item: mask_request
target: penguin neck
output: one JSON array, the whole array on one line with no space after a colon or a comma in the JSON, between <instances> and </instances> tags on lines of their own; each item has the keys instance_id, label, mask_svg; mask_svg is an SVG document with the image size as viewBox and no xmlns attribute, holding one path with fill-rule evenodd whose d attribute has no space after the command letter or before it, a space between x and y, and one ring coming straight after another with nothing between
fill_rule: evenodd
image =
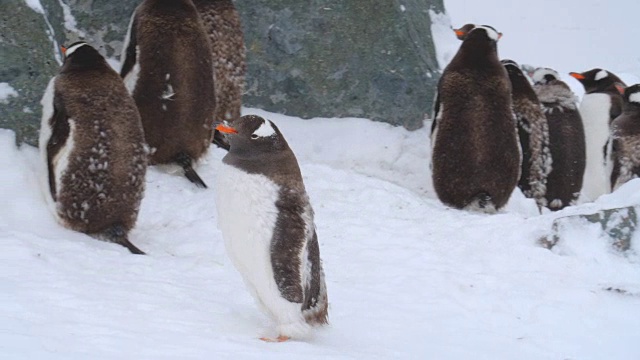
<instances>
[{"instance_id":1,"label":"penguin neck","mask_svg":"<svg viewBox=\"0 0 640 360\"><path fill-rule=\"evenodd\" d=\"M471 64L472 67L482 67L488 64L494 64L499 63L499 60L497 52L497 46L495 42L491 42L481 38L469 38L463 42L456 56L462 62L465 64Z\"/></svg>"},{"instance_id":2,"label":"penguin neck","mask_svg":"<svg viewBox=\"0 0 640 360\"><path fill-rule=\"evenodd\" d=\"M77 59L72 59L72 61L65 62L60 72L63 73L69 71L75 71L98 70L102 70L110 68L104 59L99 55L95 56L85 56L81 58Z\"/></svg>"}]
</instances>

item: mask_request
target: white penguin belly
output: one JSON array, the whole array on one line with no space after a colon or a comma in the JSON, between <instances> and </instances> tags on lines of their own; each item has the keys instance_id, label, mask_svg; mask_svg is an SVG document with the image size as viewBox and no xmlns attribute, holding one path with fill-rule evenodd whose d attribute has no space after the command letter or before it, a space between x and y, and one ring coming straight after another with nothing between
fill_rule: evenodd
<instances>
[{"instance_id":1,"label":"white penguin belly","mask_svg":"<svg viewBox=\"0 0 640 360\"><path fill-rule=\"evenodd\" d=\"M586 162L582 193L586 201L594 201L601 195L610 192L611 187L610 180L610 176L611 166L604 155L604 148L610 136L609 122L611 103L609 95L603 94L587 94L583 98L579 111L583 121L585 133L586 157Z\"/></svg>"},{"instance_id":2,"label":"white penguin belly","mask_svg":"<svg viewBox=\"0 0 640 360\"><path fill-rule=\"evenodd\" d=\"M278 215L276 204L280 187L263 175L247 173L227 164L222 164L218 172L215 190L218 221L218 225L223 235L227 251L234 264L242 276L247 286L263 309L279 323L278 330L281 335L296 337L305 335L308 327L302 316L300 303L292 303L283 298L274 277L271 261L271 244L273 231Z\"/></svg>"}]
</instances>

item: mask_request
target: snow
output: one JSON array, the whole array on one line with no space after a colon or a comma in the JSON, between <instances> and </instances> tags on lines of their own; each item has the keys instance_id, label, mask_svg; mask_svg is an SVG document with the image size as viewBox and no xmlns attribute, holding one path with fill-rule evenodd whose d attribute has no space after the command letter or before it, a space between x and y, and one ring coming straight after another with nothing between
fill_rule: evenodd
<instances>
[{"instance_id":1,"label":"snow","mask_svg":"<svg viewBox=\"0 0 640 360\"><path fill-rule=\"evenodd\" d=\"M37 12L44 15L45 13L44 9L42 6L42 5L39 0L25 0L26 5L28 6L36 12Z\"/></svg>"},{"instance_id":2,"label":"snow","mask_svg":"<svg viewBox=\"0 0 640 360\"><path fill-rule=\"evenodd\" d=\"M137 257L118 245L101 242L58 225L48 209L40 182L43 176L38 150L28 145L16 147L14 132L0 129L0 243L0 353L7 358L61 359L80 358L105 359L202 359L209 358L258 359L639 359L640 315L640 235L634 235L630 252L615 252L598 226L567 219L558 229L561 241L550 251L538 243L550 234L553 222L560 217L640 204L640 179L631 180L616 191L589 203L539 215L534 202L516 191L505 209L495 215L477 214L446 208L434 196L427 159L430 155L429 126L413 132L386 124L357 118L304 120L253 109L243 109L243 114L257 114L275 122L297 155L313 207L328 288L330 325L317 330L311 340L269 344L256 338L274 332L274 326L255 304L227 255L217 222L214 188L198 189L182 177L150 167L138 223L130 235L131 241L149 255ZM476 5L450 0L445 3L457 27L472 22L491 25L506 35L499 42L500 54L520 62L553 67L563 74L599 66L620 75L639 76L637 57L619 44L638 36L633 26L617 32L639 5L628 4L618 10L611 4L591 15L597 0L574 1L560 8L550 1L531 7L488 0ZM212 148L197 170L205 182L212 184L225 152ZM460 44L450 29L437 41L439 61L445 61ZM599 14L598 30L588 21ZM448 22L447 16L432 14L444 24ZM603 20L604 9L617 17Z\"/></svg>"},{"instance_id":3,"label":"snow","mask_svg":"<svg viewBox=\"0 0 640 360\"><path fill-rule=\"evenodd\" d=\"M4 82L0 82L0 104L7 104L10 97L16 97L18 96L18 92L12 87L11 87L9 83Z\"/></svg>"},{"instance_id":4,"label":"snow","mask_svg":"<svg viewBox=\"0 0 640 360\"><path fill-rule=\"evenodd\" d=\"M445 0L445 6L454 28L458 28L468 23L491 25L504 34L498 43L499 57L514 60L519 63L552 68L558 71L564 80L580 98L585 91L580 83L568 75L569 72L581 72L596 68L601 68L614 73L629 85L640 82L640 59L636 47L632 46L640 36L640 27L626 26L622 32L619 24L632 24L636 22L640 3L634 2L615 4L598 0L574 0L559 2L552 0L541 0L528 4L498 0L485 0L476 4L463 0ZM458 44L452 43L450 47L457 48Z\"/></svg>"},{"instance_id":5,"label":"snow","mask_svg":"<svg viewBox=\"0 0 640 360\"><path fill-rule=\"evenodd\" d=\"M77 28L77 22L72 13L70 8L68 4L67 4L62 0L58 0L59 3L63 11L65 23L65 28L70 31L74 32L82 38L86 38L86 33L83 31Z\"/></svg>"}]
</instances>

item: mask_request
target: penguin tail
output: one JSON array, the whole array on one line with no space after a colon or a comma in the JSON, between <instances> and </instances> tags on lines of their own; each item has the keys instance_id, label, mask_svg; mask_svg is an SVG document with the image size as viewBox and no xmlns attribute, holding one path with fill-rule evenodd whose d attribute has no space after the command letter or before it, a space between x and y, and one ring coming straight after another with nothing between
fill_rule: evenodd
<instances>
[{"instance_id":1,"label":"penguin tail","mask_svg":"<svg viewBox=\"0 0 640 360\"><path fill-rule=\"evenodd\" d=\"M183 168L185 177L194 184L198 187L203 188L207 188L207 186L197 173L192 166L192 158L184 152L180 152L176 157L176 163Z\"/></svg>"},{"instance_id":2,"label":"penguin tail","mask_svg":"<svg viewBox=\"0 0 640 360\"><path fill-rule=\"evenodd\" d=\"M496 213L497 211L496 207L493 200L492 196L486 192L480 192L472 198L472 199L464 209L474 211L480 212L487 213Z\"/></svg>"},{"instance_id":3,"label":"penguin tail","mask_svg":"<svg viewBox=\"0 0 640 360\"><path fill-rule=\"evenodd\" d=\"M220 131L216 130L215 130L213 138L212 143L222 149L229 151L230 147L229 143L225 137Z\"/></svg>"},{"instance_id":4,"label":"penguin tail","mask_svg":"<svg viewBox=\"0 0 640 360\"><path fill-rule=\"evenodd\" d=\"M324 277L324 272L321 272L320 277L320 288L318 293L315 299L316 300L315 304L307 309L303 309L303 316L307 324L312 325L323 325L328 324L328 299L326 285Z\"/></svg>"},{"instance_id":5,"label":"penguin tail","mask_svg":"<svg viewBox=\"0 0 640 360\"><path fill-rule=\"evenodd\" d=\"M104 231L97 236L102 240L109 242L118 244L125 247L133 254L137 254L144 255L145 253L134 245L128 240L128 236L127 232L122 224L114 224Z\"/></svg>"}]
</instances>

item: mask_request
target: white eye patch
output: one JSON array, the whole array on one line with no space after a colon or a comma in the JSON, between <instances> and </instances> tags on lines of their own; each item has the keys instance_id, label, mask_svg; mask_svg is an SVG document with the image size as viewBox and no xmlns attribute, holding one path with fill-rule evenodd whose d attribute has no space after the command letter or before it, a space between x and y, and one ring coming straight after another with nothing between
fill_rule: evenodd
<instances>
[{"instance_id":1,"label":"white eye patch","mask_svg":"<svg viewBox=\"0 0 640 360\"><path fill-rule=\"evenodd\" d=\"M484 26L475 26L477 27L473 30L478 29L484 29L486 32L489 38L490 38L495 41L498 41L500 37L498 33L498 32L491 28Z\"/></svg>"},{"instance_id":2,"label":"white eye patch","mask_svg":"<svg viewBox=\"0 0 640 360\"><path fill-rule=\"evenodd\" d=\"M595 76L595 80L598 81L605 78L609 75L607 71L603 70L600 70Z\"/></svg>"},{"instance_id":3,"label":"white eye patch","mask_svg":"<svg viewBox=\"0 0 640 360\"><path fill-rule=\"evenodd\" d=\"M65 55L67 57L71 56L76 50L83 46L88 46L88 44L86 43L79 43L72 46L66 50Z\"/></svg>"},{"instance_id":4,"label":"white eye patch","mask_svg":"<svg viewBox=\"0 0 640 360\"><path fill-rule=\"evenodd\" d=\"M638 103L640 103L640 92L636 92L638 93L634 93L629 96L629 102Z\"/></svg>"},{"instance_id":5,"label":"white eye patch","mask_svg":"<svg viewBox=\"0 0 640 360\"><path fill-rule=\"evenodd\" d=\"M268 137L276 134L275 130L271 125L270 120L269 122L268 120L263 122L257 130L252 134L252 138L263 137Z\"/></svg>"},{"instance_id":6,"label":"white eye patch","mask_svg":"<svg viewBox=\"0 0 640 360\"><path fill-rule=\"evenodd\" d=\"M559 79L560 77L558 73L554 70L546 68L539 68L537 69L536 69L532 76L532 80L536 83L543 82L543 81L547 75L552 75L554 78Z\"/></svg>"}]
</instances>

